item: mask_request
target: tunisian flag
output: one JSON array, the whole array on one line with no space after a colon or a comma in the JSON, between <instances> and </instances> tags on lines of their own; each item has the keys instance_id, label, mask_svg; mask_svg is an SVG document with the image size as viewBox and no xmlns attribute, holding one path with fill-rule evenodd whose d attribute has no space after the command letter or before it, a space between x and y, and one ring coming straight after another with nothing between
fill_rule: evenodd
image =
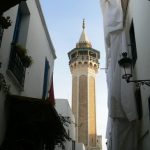
<instances>
[{"instance_id":1,"label":"tunisian flag","mask_svg":"<svg viewBox=\"0 0 150 150\"><path fill-rule=\"evenodd\" d=\"M53 80L53 73L52 76L50 87L50 90L47 92L49 92L49 96L48 96L47 100L53 107L55 104L55 100L54 93Z\"/></svg>"}]
</instances>

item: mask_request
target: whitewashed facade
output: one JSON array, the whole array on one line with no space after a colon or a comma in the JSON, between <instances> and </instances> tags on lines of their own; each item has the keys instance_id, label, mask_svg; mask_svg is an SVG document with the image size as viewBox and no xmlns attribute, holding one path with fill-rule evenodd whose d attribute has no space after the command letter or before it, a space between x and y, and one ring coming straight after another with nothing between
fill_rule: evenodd
<instances>
[{"instance_id":1,"label":"whitewashed facade","mask_svg":"<svg viewBox=\"0 0 150 150\"><path fill-rule=\"evenodd\" d=\"M12 25L7 29L5 29L1 37L0 54L0 61L2 64L0 70L0 72L3 76L5 80L7 85L9 85L11 94L36 98L42 99L42 97L45 98L49 89L54 66L54 61L56 57L55 51L47 29L46 24L42 12L39 0L29 0L13 7L7 11L2 15L6 16L10 16L11 22L12 20ZM24 77L22 80L22 76L17 76L21 71L19 70L17 74L14 70L17 70L16 62L11 68L7 67L11 64L10 58L12 47L12 43L18 44L27 49L27 54L32 57L33 61L32 65L30 67L25 69ZM3 88L1 88L0 93L0 145L1 145L5 131L5 94ZM19 15L21 16L20 22L17 28L17 19ZM47 72L45 69L45 64L47 64ZM13 61L17 59L14 56L12 60ZM15 30L19 29L19 32ZM17 33L17 39L15 36ZM21 67L21 69L26 67ZM45 79L45 84L44 82ZM45 73L46 72L46 76Z\"/></svg>"},{"instance_id":2,"label":"whitewashed facade","mask_svg":"<svg viewBox=\"0 0 150 150\"><path fill-rule=\"evenodd\" d=\"M57 111L57 113L61 115L66 118L66 117L70 117L69 118L71 121L70 125L69 123L68 126L64 126L66 130L67 133L71 139L70 141L66 141L65 144L65 150L85 150L85 147L83 143L77 143L75 140L75 119L71 109L69 103L67 99L56 99L56 102L55 107ZM62 148L58 146L57 145L55 149L58 150L59 150Z\"/></svg>"},{"instance_id":3,"label":"whitewashed facade","mask_svg":"<svg viewBox=\"0 0 150 150\"><path fill-rule=\"evenodd\" d=\"M133 76L130 80L149 80L150 78L149 60L150 54L150 46L149 42L150 36L150 29L149 31L150 21L148 15L150 12L150 1L126 0L100 0L104 21L105 40L107 60L107 65L108 69L107 72L108 94L108 108L109 112L106 137L108 139L107 144L108 150L146 150L150 149L150 145L149 143L150 137L149 133L150 127L150 87L146 85L141 85L139 89L137 88L135 83L127 83L122 77L123 73L120 69L118 62L121 57L122 52L127 52L129 57L133 59L134 65L133 72Z\"/></svg>"},{"instance_id":4,"label":"whitewashed facade","mask_svg":"<svg viewBox=\"0 0 150 150\"><path fill-rule=\"evenodd\" d=\"M125 27L127 38L128 43L132 45L131 35L130 37L131 30L131 26L134 28L134 32L136 48L137 58L135 63L134 72L134 79L137 80L145 80L150 79L150 68L149 70L150 64L149 62L150 58L150 41L149 43L150 35L150 29L149 31L150 21L148 15L150 12L150 1L129 0L128 3L126 14L125 23ZM150 148L150 142L149 144L150 138L150 133L149 135L150 127L150 87L148 86L144 85L140 87L141 95L141 108L142 106L141 112L142 116L139 120L139 125L138 146L138 150L149 150ZM132 48L130 45L129 50L132 56Z\"/></svg>"},{"instance_id":5,"label":"whitewashed facade","mask_svg":"<svg viewBox=\"0 0 150 150\"><path fill-rule=\"evenodd\" d=\"M83 143L76 143L76 149L74 150L85 150L85 147Z\"/></svg>"}]
</instances>

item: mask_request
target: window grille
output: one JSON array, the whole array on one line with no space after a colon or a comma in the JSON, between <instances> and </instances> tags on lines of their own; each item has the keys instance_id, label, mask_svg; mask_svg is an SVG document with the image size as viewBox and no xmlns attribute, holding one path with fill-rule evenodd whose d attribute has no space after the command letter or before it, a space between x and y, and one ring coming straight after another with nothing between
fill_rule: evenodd
<instances>
[{"instance_id":1,"label":"window grille","mask_svg":"<svg viewBox=\"0 0 150 150\"><path fill-rule=\"evenodd\" d=\"M26 69L25 66L24 66L22 61L17 51L15 46L13 44L11 47L11 51L9 63L8 69L11 71L19 83L22 87L24 86L25 72Z\"/></svg>"}]
</instances>

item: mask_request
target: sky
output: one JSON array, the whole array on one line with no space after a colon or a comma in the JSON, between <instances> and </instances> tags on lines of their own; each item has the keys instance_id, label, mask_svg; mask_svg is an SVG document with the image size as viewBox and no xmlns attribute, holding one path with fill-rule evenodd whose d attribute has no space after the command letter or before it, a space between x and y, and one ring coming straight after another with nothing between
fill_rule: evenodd
<instances>
[{"instance_id":1,"label":"sky","mask_svg":"<svg viewBox=\"0 0 150 150\"><path fill-rule=\"evenodd\" d=\"M82 22L84 18L85 20L86 27L85 29L89 39L91 41L93 48L100 51L100 66L99 71L96 77L96 108L97 130L97 134L102 136L103 150L106 150L105 142L105 137L107 118L107 91L106 76L105 69L100 69L105 67L105 47L104 42L103 21L102 14L99 0L67 0L63 1L59 0L40 0L44 15L48 30L53 44L55 49L57 58L54 65L54 86L55 98L59 98L68 99L70 105L71 107L72 85L72 79L70 70L69 65L68 52L75 48L76 44L79 40L82 30Z\"/></svg>"}]
</instances>

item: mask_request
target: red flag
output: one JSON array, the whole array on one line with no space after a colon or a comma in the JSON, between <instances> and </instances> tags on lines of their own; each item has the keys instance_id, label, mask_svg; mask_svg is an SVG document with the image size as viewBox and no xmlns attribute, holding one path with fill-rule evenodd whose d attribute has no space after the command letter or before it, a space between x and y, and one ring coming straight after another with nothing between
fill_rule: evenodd
<instances>
[{"instance_id":1,"label":"red flag","mask_svg":"<svg viewBox=\"0 0 150 150\"><path fill-rule=\"evenodd\" d=\"M54 93L53 80L53 73L52 76L50 87L48 99L47 99L49 103L53 106L55 105L55 100Z\"/></svg>"}]
</instances>

